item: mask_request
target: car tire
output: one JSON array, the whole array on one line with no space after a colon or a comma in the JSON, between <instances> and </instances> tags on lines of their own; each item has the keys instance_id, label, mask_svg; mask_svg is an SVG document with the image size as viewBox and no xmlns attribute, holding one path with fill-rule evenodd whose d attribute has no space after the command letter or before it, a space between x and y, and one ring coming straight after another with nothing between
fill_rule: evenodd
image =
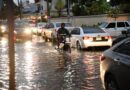
<instances>
[{"instance_id":1,"label":"car tire","mask_svg":"<svg viewBox=\"0 0 130 90\"><path fill-rule=\"evenodd\" d=\"M116 81L113 76L109 75L108 77L107 75L105 82L105 86L106 90L119 90L117 85Z\"/></svg>"},{"instance_id":2,"label":"car tire","mask_svg":"<svg viewBox=\"0 0 130 90\"><path fill-rule=\"evenodd\" d=\"M45 43L46 41L47 43L48 39L45 35L44 37Z\"/></svg>"},{"instance_id":3,"label":"car tire","mask_svg":"<svg viewBox=\"0 0 130 90\"><path fill-rule=\"evenodd\" d=\"M76 44L76 48L79 50L81 50L82 49L80 43L78 41Z\"/></svg>"}]
</instances>

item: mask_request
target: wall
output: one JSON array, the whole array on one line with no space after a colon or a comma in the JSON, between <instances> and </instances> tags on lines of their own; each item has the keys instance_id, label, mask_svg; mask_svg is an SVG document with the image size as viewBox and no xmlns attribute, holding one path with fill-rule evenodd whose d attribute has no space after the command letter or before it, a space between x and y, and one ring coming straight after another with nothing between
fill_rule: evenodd
<instances>
[{"instance_id":1,"label":"wall","mask_svg":"<svg viewBox=\"0 0 130 90\"><path fill-rule=\"evenodd\" d=\"M113 21L116 19L114 18L108 17L108 15L94 15L90 16L79 16L77 17L73 16L75 17L70 17L70 19L66 18L68 17L55 18L51 18L51 20L49 21L55 22L56 21L65 22L70 21L73 25L78 26L85 25L90 26L97 25L97 24L102 22L105 21ZM121 21L126 21L124 20L130 21L130 14L120 14L116 20Z\"/></svg>"}]
</instances>

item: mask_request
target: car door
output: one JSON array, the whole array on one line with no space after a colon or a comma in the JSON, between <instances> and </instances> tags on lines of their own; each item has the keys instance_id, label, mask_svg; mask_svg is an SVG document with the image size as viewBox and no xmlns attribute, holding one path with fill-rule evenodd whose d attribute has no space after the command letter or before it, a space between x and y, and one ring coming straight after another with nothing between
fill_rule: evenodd
<instances>
[{"instance_id":1,"label":"car door","mask_svg":"<svg viewBox=\"0 0 130 90\"><path fill-rule=\"evenodd\" d=\"M122 31L126 31L127 30L125 26L125 23L123 22L117 22L116 32L116 36L117 36L121 35Z\"/></svg>"},{"instance_id":2,"label":"car door","mask_svg":"<svg viewBox=\"0 0 130 90\"><path fill-rule=\"evenodd\" d=\"M71 42L72 46L76 47L76 43L78 39L79 41L80 33L80 28L74 28L71 32Z\"/></svg>"},{"instance_id":3,"label":"car door","mask_svg":"<svg viewBox=\"0 0 130 90\"><path fill-rule=\"evenodd\" d=\"M114 22L112 22L107 25L106 26L105 31L109 33L111 36L115 37L116 35L116 23Z\"/></svg>"},{"instance_id":4,"label":"car door","mask_svg":"<svg viewBox=\"0 0 130 90\"><path fill-rule=\"evenodd\" d=\"M126 42L122 44L116 48L115 47L114 51L116 54L114 58L115 63L115 67L114 70L116 79L118 84L121 89L119 90L125 90L123 89L128 90L130 90L130 84L129 86L130 80L130 41L129 41L127 42Z\"/></svg>"}]
</instances>

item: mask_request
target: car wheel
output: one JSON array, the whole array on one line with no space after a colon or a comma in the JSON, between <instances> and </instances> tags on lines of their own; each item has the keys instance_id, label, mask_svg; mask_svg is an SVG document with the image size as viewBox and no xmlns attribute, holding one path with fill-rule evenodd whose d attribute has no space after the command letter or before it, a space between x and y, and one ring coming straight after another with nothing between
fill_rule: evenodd
<instances>
[{"instance_id":1,"label":"car wheel","mask_svg":"<svg viewBox=\"0 0 130 90\"><path fill-rule=\"evenodd\" d=\"M81 50L81 46L79 42L76 43L76 48L79 50Z\"/></svg>"},{"instance_id":2,"label":"car wheel","mask_svg":"<svg viewBox=\"0 0 130 90\"><path fill-rule=\"evenodd\" d=\"M113 76L110 75L106 78L105 83L106 90L119 90L117 86L116 80L115 80Z\"/></svg>"},{"instance_id":3,"label":"car wheel","mask_svg":"<svg viewBox=\"0 0 130 90\"><path fill-rule=\"evenodd\" d=\"M46 41L47 43L48 39L45 35L44 37L45 43Z\"/></svg>"},{"instance_id":4,"label":"car wheel","mask_svg":"<svg viewBox=\"0 0 130 90\"><path fill-rule=\"evenodd\" d=\"M53 34L51 34L51 41L54 42L55 42L55 38Z\"/></svg>"}]
</instances>

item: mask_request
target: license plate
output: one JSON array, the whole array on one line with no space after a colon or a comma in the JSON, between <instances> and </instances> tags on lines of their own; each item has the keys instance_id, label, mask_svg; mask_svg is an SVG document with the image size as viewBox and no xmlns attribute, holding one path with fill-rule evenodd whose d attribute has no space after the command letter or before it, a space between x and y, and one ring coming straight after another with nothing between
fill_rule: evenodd
<instances>
[{"instance_id":1,"label":"license plate","mask_svg":"<svg viewBox=\"0 0 130 90\"><path fill-rule=\"evenodd\" d=\"M100 37L96 37L96 40L102 40L102 38Z\"/></svg>"}]
</instances>

